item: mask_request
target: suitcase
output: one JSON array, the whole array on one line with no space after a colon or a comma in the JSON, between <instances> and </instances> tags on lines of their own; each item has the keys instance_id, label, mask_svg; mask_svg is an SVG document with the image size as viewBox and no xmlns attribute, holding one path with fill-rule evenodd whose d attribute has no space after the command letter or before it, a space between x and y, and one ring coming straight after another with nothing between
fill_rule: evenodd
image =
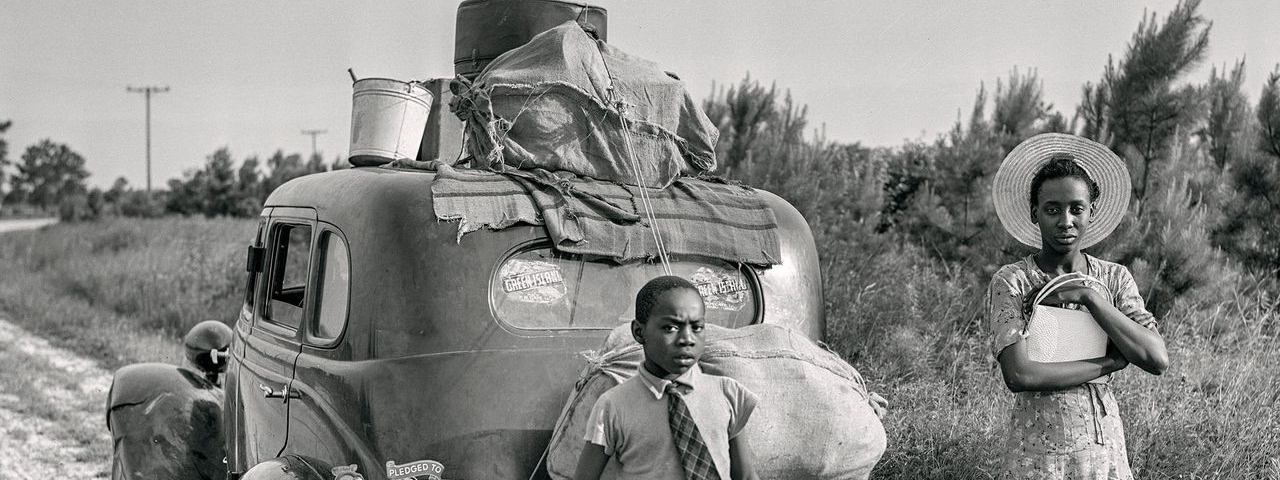
<instances>
[{"instance_id":1,"label":"suitcase","mask_svg":"<svg viewBox=\"0 0 1280 480\"><path fill-rule=\"evenodd\" d=\"M455 73L473 80L494 58L507 51L527 43L531 38L568 20L575 20L592 26L598 39L607 42L607 12L605 8L579 3L555 0L464 0L458 7L456 18L455 49Z\"/></svg>"}]
</instances>

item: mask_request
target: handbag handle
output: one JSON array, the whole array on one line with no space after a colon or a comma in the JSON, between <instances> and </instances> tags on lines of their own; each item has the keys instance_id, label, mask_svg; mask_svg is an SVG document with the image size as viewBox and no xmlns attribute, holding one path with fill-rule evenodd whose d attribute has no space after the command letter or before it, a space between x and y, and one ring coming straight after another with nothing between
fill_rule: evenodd
<instances>
[{"instance_id":1,"label":"handbag handle","mask_svg":"<svg viewBox=\"0 0 1280 480\"><path fill-rule=\"evenodd\" d=\"M1038 306L1042 301L1055 291L1073 282L1093 281L1099 285L1106 294L1110 295L1109 291L1101 280L1086 274L1078 272L1073 272L1060 275L1050 280L1040 291L1035 298L1031 308Z\"/></svg>"}]
</instances>

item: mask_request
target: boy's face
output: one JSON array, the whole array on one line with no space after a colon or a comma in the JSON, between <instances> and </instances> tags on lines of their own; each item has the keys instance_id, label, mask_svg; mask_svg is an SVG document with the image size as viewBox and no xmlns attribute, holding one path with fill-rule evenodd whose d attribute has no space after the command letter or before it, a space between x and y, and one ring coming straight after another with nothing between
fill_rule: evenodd
<instances>
[{"instance_id":1,"label":"boy's face","mask_svg":"<svg viewBox=\"0 0 1280 480\"><path fill-rule=\"evenodd\" d=\"M646 366L654 373L660 376L664 373L683 374L694 366L703 353L704 345L702 339L704 308L703 302L697 291L684 288L677 288L660 294L645 323L632 322L632 334L637 342L643 345Z\"/></svg>"}]
</instances>

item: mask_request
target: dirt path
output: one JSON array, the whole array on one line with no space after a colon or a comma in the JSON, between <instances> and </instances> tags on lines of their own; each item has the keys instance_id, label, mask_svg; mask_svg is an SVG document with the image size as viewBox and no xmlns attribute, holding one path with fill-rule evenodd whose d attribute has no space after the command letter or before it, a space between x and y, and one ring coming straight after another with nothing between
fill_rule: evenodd
<instances>
[{"instance_id":1,"label":"dirt path","mask_svg":"<svg viewBox=\"0 0 1280 480\"><path fill-rule=\"evenodd\" d=\"M0 479L110 478L111 439L105 423L104 407L112 376L92 361L55 346L0 318Z\"/></svg>"},{"instance_id":2,"label":"dirt path","mask_svg":"<svg viewBox=\"0 0 1280 480\"><path fill-rule=\"evenodd\" d=\"M58 218L41 218L37 219L6 219L0 220L0 233L11 231L31 230L58 223Z\"/></svg>"}]
</instances>

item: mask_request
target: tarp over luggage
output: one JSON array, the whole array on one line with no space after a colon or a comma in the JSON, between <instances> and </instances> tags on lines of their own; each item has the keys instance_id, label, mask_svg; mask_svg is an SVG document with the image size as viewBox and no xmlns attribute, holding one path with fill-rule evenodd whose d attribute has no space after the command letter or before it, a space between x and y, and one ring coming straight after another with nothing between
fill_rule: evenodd
<instances>
[{"instance_id":1,"label":"tarp over luggage","mask_svg":"<svg viewBox=\"0 0 1280 480\"><path fill-rule=\"evenodd\" d=\"M679 80L663 71L654 63L623 52L590 36L573 20L535 36L531 41L496 58L471 85L462 79L455 80L451 110L466 123L467 146L477 165L500 171L509 167L522 168L540 167L553 171L561 170L600 180L659 188L668 186L676 177L715 170L714 146L720 134Z\"/></svg>"},{"instance_id":2,"label":"tarp over luggage","mask_svg":"<svg viewBox=\"0 0 1280 480\"><path fill-rule=\"evenodd\" d=\"M658 251L652 229L657 229L662 236L665 250L675 255L699 255L736 262L771 266L781 262L781 250L776 217L758 191L742 186L690 178L679 178L666 189L645 189L654 218L651 222L640 204L639 188L577 177L567 172L551 172L541 169L507 171L501 174L477 169L457 169L437 162L429 165L438 172L431 186L436 218L459 221L459 236L482 228L501 229L520 222L545 226L557 250L568 253L598 255L623 261L656 257Z\"/></svg>"},{"instance_id":3,"label":"tarp over luggage","mask_svg":"<svg viewBox=\"0 0 1280 480\"><path fill-rule=\"evenodd\" d=\"M709 324L703 334L708 346L699 364L705 373L734 378L758 395L760 401L746 427L756 470L761 479L866 479L886 448L886 433L870 402L868 391L860 374L839 357L796 332L777 325L761 324L733 330ZM632 339L628 324L613 329L600 354L590 358L554 429L548 452L547 471L554 479L571 479L578 462L591 409L601 393L635 375L644 353ZM616 468L612 459L603 478L612 478Z\"/></svg>"}]
</instances>

